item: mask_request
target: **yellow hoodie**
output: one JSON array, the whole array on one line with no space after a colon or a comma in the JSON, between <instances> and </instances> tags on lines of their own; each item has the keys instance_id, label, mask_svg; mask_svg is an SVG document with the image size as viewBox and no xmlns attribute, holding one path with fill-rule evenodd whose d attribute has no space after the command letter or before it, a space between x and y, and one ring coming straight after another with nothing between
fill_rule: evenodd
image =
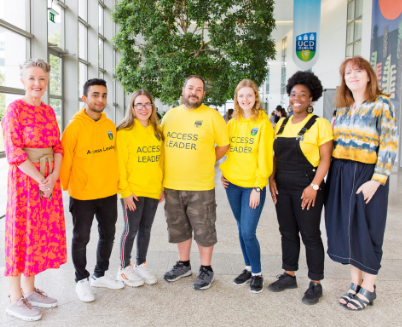
<instances>
[{"instance_id":1,"label":"yellow hoodie","mask_svg":"<svg viewBox=\"0 0 402 327\"><path fill-rule=\"evenodd\" d=\"M256 120L240 118L241 119L231 119L228 124L229 133L230 147L227 153L227 158L220 166L223 176L233 184L242 187L252 188L255 187L264 188L268 183L268 178L271 174L273 169L273 150L274 130L266 114L261 112Z\"/></svg>"},{"instance_id":2,"label":"yellow hoodie","mask_svg":"<svg viewBox=\"0 0 402 327\"><path fill-rule=\"evenodd\" d=\"M118 191L122 199L134 193L137 196L159 199L162 191L162 186L163 174L162 169L163 165L162 148L163 143L159 136L155 132L151 124L145 128L136 119L132 129L122 129L117 132L117 137L116 144L117 150L119 171L120 175L119 187Z\"/></svg>"},{"instance_id":3,"label":"yellow hoodie","mask_svg":"<svg viewBox=\"0 0 402 327\"><path fill-rule=\"evenodd\" d=\"M60 174L60 178L63 190L68 190L70 196L76 199L83 200L87 200L104 198L116 194L118 189L118 182L119 178L115 145L116 139L116 129L115 124L102 113L100 120L95 121L86 114L84 108L76 113L64 131L62 137L62 143L64 154Z\"/></svg>"}]
</instances>

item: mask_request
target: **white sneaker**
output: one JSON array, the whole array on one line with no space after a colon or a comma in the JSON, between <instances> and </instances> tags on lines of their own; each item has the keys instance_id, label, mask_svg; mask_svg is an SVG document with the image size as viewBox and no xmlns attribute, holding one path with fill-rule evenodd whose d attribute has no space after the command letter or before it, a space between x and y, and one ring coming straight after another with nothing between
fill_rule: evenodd
<instances>
[{"instance_id":1,"label":"white sneaker","mask_svg":"<svg viewBox=\"0 0 402 327\"><path fill-rule=\"evenodd\" d=\"M140 265L135 265L134 269L137 274L142 278L144 279L146 284L150 284L151 285L157 283L157 279L150 269L148 269L146 263L144 263Z\"/></svg>"},{"instance_id":2,"label":"white sneaker","mask_svg":"<svg viewBox=\"0 0 402 327\"><path fill-rule=\"evenodd\" d=\"M93 275L92 274L91 281L91 286L96 287L103 287L111 289L120 289L124 288L124 283L120 281L114 279L106 270L104 276L98 278Z\"/></svg>"},{"instance_id":3,"label":"white sneaker","mask_svg":"<svg viewBox=\"0 0 402 327\"><path fill-rule=\"evenodd\" d=\"M117 275L117 280L122 281L127 285L132 287L136 287L144 285L144 281L140 276L135 273L131 264L130 265L124 268L119 268Z\"/></svg>"},{"instance_id":4,"label":"white sneaker","mask_svg":"<svg viewBox=\"0 0 402 327\"><path fill-rule=\"evenodd\" d=\"M83 302L91 302L95 300L94 294L92 292L89 283L87 279L85 279L78 281L76 284L76 291L80 300Z\"/></svg>"}]
</instances>

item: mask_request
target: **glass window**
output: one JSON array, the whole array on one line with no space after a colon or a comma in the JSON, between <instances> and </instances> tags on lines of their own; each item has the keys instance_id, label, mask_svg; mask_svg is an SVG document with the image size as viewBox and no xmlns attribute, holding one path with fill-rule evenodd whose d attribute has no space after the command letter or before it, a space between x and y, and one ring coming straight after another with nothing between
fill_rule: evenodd
<instances>
[{"instance_id":1,"label":"glass window","mask_svg":"<svg viewBox=\"0 0 402 327\"><path fill-rule=\"evenodd\" d=\"M353 57L353 44L349 45L346 48L346 57L349 58Z\"/></svg>"},{"instance_id":2,"label":"glass window","mask_svg":"<svg viewBox=\"0 0 402 327\"><path fill-rule=\"evenodd\" d=\"M361 41L354 43L353 48L353 54L354 56L362 54L361 53Z\"/></svg>"},{"instance_id":3,"label":"glass window","mask_svg":"<svg viewBox=\"0 0 402 327\"><path fill-rule=\"evenodd\" d=\"M268 69L268 73L266 79L266 88L265 92L268 93L269 93L269 84L270 72Z\"/></svg>"},{"instance_id":4,"label":"glass window","mask_svg":"<svg viewBox=\"0 0 402 327\"><path fill-rule=\"evenodd\" d=\"M79 65L79 97L82 97L83 93L83 87L85 83L87 80L88 70L87 65L84 64L80 62Z\"/></svg>"},{"instance_id":5,"label":"glass window","mask_svg":"<svg viewBox=\"0 0 402 327\"><path fill-rule=\"evenodd\" d=\"M4 43L2 44L3 50L0 50L0 85L9 87L20 88L22 89L23 87L20 80L20 70L19 66L29 57L30 53L30 40L13 32L6 29L0 27L0 43Z\"/></svg>"},{"instance_id":6,"label":"glass window","mask_svg":"<svg viewBox=\"0 0 402 327\"><path fill-rule=\"evenodd\" d=\"M87 60L87 27L80 23L79 24L79 58L86 60Z\"/></svg>"},{"instance_id":7,"label":"glass window","mask_svg":"<svg viewBox=\"0 0 402 327\"><path fill-rule=\"evenodd\" d=\"M99 38L99 55L98 62L99 68L102 68L103 70L104 64L104 42L103 40Z\"/></svg>"},{"instance_id":8,"label":"glass window","mask_svg":"<svg viewBox=\"0 0 402 327\"><path fill-rule=\"evenodd\" d=\"M80 17L85 21L87 21L87 6L88 8L87 0L79 0L79 5L78 12Z\"/></svg>"},{"instance_id":9,"label":"glass window","mask_svg":"<svg viewBox=\"0 0 402 327\"><path fill-rule=\"evenodd\" d=\"M0 18L20 28L29 32L30 30L30 22L28 8L29 8L27 0L12 0L14 1L6 0L0 0Z\"/></svg>"},{"instance_id":10,"label":"glass window","mask_svg":"<svg viewBox=\"0 0 402 327\"><path fill-rule=\"evenodd\" d=\"M354 20L355 16L354 15L355 4L354 0L353 0L348 3L347 12L347 19L348 23Z\"/></svg>"},{"instance_id":11,"label":"glass window","mask_svg":"<svg viewBox=\"0 0 402 327\"><path fill-rule=\"evenodd\" d=\"M0 121L3 117L6 109L10 103L18 99L22 98L22 95L7 94L1 93L0 94ZM3 133L2 128L0 123L0 152L4 152L5 151L4 146Z\"/></svg>"},{"instance_id":12,"label":"glass window","mask_svg":"<svg viewBox=\"0 0 402 327\"><path fill-rule=\"evenodd\" d=\"M61 96L62 92L62 59L58 57L51 54L50 54L49 58L49 62L51 66L49 86L49 90L51 95L56 95Z\"/></svg>"},{"instance_id":13,"label":"glass window","mask_svg":"<svg viewBox=\"0 0 402 327\"><path fill-rule=\"evenodd\" d=\"M354 25L354 40L360 40L362 36L362 20L355 20Z\"/></svg>"},{"instance_id":14,"label":"glass window","mask_svg":"<svg viewBox=\"0 0 402 327\"><path fill-rule=\"evenodd\" d=\"M357 18L361 16L362 16L363 10L363 0L355 0L356 4L355 11L355 18Z\"/></svg>"},{"instance_id":15,"label":"glass window","mask_svg":"<svg viewBox=\"0 0 402 327\"><path fill-rule=\"evenodd\" d=\"M104 9L100 4L99 7L99 33L102 35L104 35L104 29L103 31L104 22L103 24L104 14Z\"/></svg>"},{"instance_id":16,"label":"glass window","mask_svg":"<svg viewBox=\"0 0 402 327\"><path fill-rule=\"evenodd\" d=\"M351 24L347 25L347 38L346 42L347 44L353 42L354 38L353 39L354 31L354 25L352 22Z\"/></svg>"},{"instance_id":17,"label":"glass window","mask_svg":"<svg viewBox=\"0 0 402 327\"><path fill-rule=\"evenodd\" d=\"M62 35L63 35L62 30L64 16L64 12L62 8L55 3L50 0L48 0L48 37L48 42L56 45L61 48L63 48L63 44ZM49 9L50 8L54 10Z\"/></svg>"},{"instance_id":18,"label":"glass window","mask_svg":"<svg viewBox=\"0 0 402 327\"><path fill-rule=\"evenodd\" d=\"M100 79L104 79L104 73L102 71L98 71L98 78Z\"/></svg>"},{"instance_id":19,"label":"glass window","mask_svg":"<svg viewBox=\"0 0 402 327\"><path fill-rule=\"evenodd\" d=\"M62 101L63 100L50 98L50 105L53 109L55 113L57 122L59 127L60 131L62 131L61 121L62 113Z\"/></svg>"}]
</instances>

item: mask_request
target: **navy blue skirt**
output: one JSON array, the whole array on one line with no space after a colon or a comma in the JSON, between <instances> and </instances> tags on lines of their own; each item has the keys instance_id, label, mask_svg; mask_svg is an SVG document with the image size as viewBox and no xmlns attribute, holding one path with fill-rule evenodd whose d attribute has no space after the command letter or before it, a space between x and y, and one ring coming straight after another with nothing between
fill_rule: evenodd
<instances>
[{"instance_id":1,"label":"navy blue skirt","mask_svg":"<svg viewBox=\"0 0 402 327\"><path fill-rule=\"evenodd\" d=\"M385 186L380 186L369 203L365 204L363 193L356 194L357 189L363 184L371 179L374 172L375 165L362 163L354 161L334 159L331 164L328 174L325 201L325 219L328 242L328 254L332 260L345 264L350 264L365 272L376 275L381 267L382 250L387 212L389 188L389 177Z\"/></svg>"}]
</instances>

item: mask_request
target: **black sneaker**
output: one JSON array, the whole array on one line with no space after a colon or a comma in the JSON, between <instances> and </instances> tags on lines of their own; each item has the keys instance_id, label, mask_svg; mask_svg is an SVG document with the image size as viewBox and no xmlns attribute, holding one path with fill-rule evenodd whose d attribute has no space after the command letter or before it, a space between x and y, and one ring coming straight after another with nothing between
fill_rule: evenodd
<instances>
[{"instance_id":1,"label":"black sneaker","mask_svg":"<svg viewBox=\"0 0 402 327\"><path fill-rule=\"evenodd\" d=\"M250 290L251 293L260 293L263 291L264 281L262 275L258 276L253 276L251 277Z\"/></svg>"},{"instance_id":2,"label":"black sneaker","mask_svg":"<svg viewBox=\"0 0 402 327\"><path fill-rule=\"evenodd\" d=\"M322 296L323 291L322 288L321 284L311 281L309 285L309 287L305 293L303 298L302 301L304 304L311 305L317 304L319 300Z\"/></svg>"},{"instance_id":3,"label":"black sneaker","mask_svg":"<svg viewBox=\"0 0 402 327\"><path fill-rule=\"evenodd\" d=\"M298 287L297 284L296 277L288 274L284 272L282 275L277 275L278 280L277 281L272 283L268 286L268 290L272 291L273 292L280 292L286 289L293 289Z\"/></svg>"},{"instance_id":4,"label":"black sneaker","mask_svg":"<svg viewBox=\"0 0 402 327\"><path fill-rule=\"evenodd\" d=\"M250 281L252 276L251 272L250 272L246 269L244 269L242 273L233 280L233 283L237 285L243 285L249 281Z\"/></svg>"}]
</instances>

